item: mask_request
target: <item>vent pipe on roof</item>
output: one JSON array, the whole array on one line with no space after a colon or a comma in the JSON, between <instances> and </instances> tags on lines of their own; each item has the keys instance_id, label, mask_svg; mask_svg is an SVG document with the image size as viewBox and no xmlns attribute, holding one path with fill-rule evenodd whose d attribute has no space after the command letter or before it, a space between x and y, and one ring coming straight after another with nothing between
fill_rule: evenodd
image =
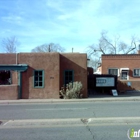
<instances>
[{"instance_id":1,"label":"vent pipe on roof","mask_svg":"<svg viewBox=\"0 0 140 140\"><path fill-rule=\"evenodd\" d=\"M138 54L140 54L140 45L139 43Z\"/></svg>"},{"instance_id":2,"label":"vent pipe on roof","mask_svg":"<svg viewBox=\"0 0 140 140\"><path fill-rule=\"evenodd\" d=\"M18 53L16 51L16 66L18 63Z\"/></svg>"}]
</instances>

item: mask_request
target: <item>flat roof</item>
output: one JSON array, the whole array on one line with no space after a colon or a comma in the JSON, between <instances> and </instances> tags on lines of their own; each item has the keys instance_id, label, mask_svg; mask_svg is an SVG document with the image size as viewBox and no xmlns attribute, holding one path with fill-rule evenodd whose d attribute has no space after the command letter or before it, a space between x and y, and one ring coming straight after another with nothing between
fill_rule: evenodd
<instances>
[{"instance_id":1,"label":"flat roof","mask_svg":"<svg viewBox=\"0 0 140 140\"><path fill-rule=\"evenodd\" d=\"M123 56L121 55L125 56L129 56L130 55L130 56L135 55L140 55L140 54L106 54L102 54L102 56Z\"/></svg>"}]
</instances>

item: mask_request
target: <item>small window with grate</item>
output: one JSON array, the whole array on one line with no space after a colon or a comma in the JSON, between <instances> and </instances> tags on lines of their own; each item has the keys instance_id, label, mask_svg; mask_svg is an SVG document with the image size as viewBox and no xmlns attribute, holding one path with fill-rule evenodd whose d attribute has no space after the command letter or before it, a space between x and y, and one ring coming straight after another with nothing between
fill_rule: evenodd
<instances>
[{"instance_id":1,"label":"small window with grate","mask_svg":"<svg viewBox=\"0 0 140 140\"><path fill-rule=\"evenodd\" d=\"M108 74L115 75L119 76L118 75L118 69L116 68L109 68L108 70Z\"/></svg>"},{"instance_id":2,"label":"small window with grate","mask_svg":"<svg viewBox=\"0 0 140 140\"><path fill-rule=\"evenodd\" d=\"M133 76L136 77L140 77L140 69L134 69L133 72Z\"/></svg>"}]
</instances>

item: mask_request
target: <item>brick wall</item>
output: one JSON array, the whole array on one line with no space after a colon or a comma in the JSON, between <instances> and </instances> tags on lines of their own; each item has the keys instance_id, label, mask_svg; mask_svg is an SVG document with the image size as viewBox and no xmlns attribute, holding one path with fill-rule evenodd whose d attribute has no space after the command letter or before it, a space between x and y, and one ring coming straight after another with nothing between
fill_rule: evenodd
<instances>
[{"instance_id":1,"label":"brick wall","mask_svg":"<svg viewBox=\"0 0 140 140\"><path fill-rule=\"evenodd\" d=\"M133 70L136 68L140 68L140 54L129 54L127 55L102 55L102 74L108 74L108 68L119 68L117 69L124 68L129 68L129 80L121 80L119 75L118 80L120 81L118 85L118 89L123 90L140 90L140 77L133 77ZM130 87L127 86L127 82L131 82L132 84L132 86Z\"/></svg>"}]
</instances>

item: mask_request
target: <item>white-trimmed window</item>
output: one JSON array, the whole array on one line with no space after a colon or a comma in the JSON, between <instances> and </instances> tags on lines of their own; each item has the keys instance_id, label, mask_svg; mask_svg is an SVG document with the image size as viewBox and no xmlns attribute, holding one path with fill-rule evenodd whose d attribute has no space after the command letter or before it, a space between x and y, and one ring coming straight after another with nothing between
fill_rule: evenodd
<instances>
[{"instance_id":1,"label":"white-trimmed window","mask_svg":"<svg viewBox=\"0 0 140 140\"><path fill-rule=\"evenodd\" d=\"M134 69L133 72L133 76L136 77L140 77L140 68L138 69Z\"/></svg>"},{"instance_id":2,"label":"white-trimmed window","mask_svg":"<svg viewBox=\"0 0 140 140\"><path fill-rule=\"evenodd\" d=\"M124 80L129 80L129 71L127 70L122 70L121 73L121 79Z\"/></svg>"},{"instance_id":3,"label":"white-trimmed window","mask_svg":"<svg viewBox=\"0 0 140 140\"><path fill-rule=\"evenodd\" d=\"M129 80L129 68L120 68L121 76L121 80Z\"/></svg>"},{"instance_id":4,"label":"white-trimmed window","mask_svg":"<svg viewBox=\"0 0 140 140\"><path fill-rule=\"evenodd\" d=\"M117 68L109 68L108 70L108 74L115 75L119 76L119 69Z\"/></svg>"}]
</instances>

